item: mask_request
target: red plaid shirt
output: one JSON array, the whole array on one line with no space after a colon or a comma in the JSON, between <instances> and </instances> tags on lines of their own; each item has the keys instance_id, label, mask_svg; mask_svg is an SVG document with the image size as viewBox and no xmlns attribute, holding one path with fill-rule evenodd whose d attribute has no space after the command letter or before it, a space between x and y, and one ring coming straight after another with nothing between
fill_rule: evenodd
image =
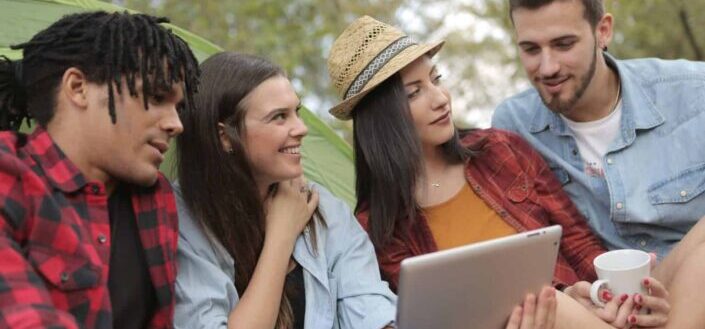
<instances>
[{"instance_id":1,"label":"red plaid shirt","mask_svg":"<svg viewBox=\"0 0 705 329\"><path fill-rule=\"evenodd\" d=\"M466 164L466 179L474 191L511 226L519 232L536 229L556 224L562 225L563 235L554 277L554 285L561 286L574 283L579 280L594 280L596 276L592 263L594 258L605 251L599 241L591 232L585 221L543 159L529 144L515 134L494 129L472 131L462 139L463 145L480 152ZM402 230L398 225L391 242L381 249L375 248L383 276L396 291L401 261L406 258L437 251L438 249L427 222L421 215L406 229L406 234L402 234ZM368 210L355 214L364 228L368 229Z\"/></svg>"},{"instance_id":2,"label":"red plaid shirt","mask_svg":"<svg viewBox=\"0 0 705 329\"><path fill-rule=\"evenodd\" d=\"M29 136L11 132L0 132L0 328L111 328L113 322L108 286L111 240L107 196L103 183L88 182L43 129L38 128ZM150 328L171 328L174 305L175 259L178 233L175 203L170 185L161 175L158 182L150 188L133 188L132 202L141 240L157 296L158 308L150 323Z\"/></svg>"}]
</instances>

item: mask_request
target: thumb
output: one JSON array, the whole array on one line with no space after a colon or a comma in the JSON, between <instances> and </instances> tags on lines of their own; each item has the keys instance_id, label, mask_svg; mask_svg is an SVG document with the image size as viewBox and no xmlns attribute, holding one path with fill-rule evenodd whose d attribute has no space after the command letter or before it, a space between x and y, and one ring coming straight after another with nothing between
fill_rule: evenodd
<instances>
[{"instance_id":1,"label":"thumb","mask_svg":"<svg viewBox=\"0 0 705 329\"><path fill-rule=\"evenodd\" d=\"M651 252L649 253L648 253L650 257L650 265L652 271L657 265L658 263L658 257L656 253L652 252Z\"/></svg>"}]
</instances>

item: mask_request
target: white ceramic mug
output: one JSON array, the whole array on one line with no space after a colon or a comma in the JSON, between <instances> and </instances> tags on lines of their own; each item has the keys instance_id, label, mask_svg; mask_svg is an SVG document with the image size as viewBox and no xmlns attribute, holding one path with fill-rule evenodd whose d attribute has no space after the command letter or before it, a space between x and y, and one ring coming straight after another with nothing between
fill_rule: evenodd
<instances>
[{"instance_id":1,"label":"white ceramic mug","mask_svg":"<svg viewBox=\"0 0 705 329\"><path fill-rule=\"evenodd\" d=\"M595 258L593 262L598 278L591 286L590 296L593 303L599 306L604 306L598 295L599 290L605 286L609 288L615 297L625 294L632 295L636 293L648 294L642 284L643 279L650 276L650 255L644 251L631 249L622 249L607 252Z\"/></svg>"}]
</instances>

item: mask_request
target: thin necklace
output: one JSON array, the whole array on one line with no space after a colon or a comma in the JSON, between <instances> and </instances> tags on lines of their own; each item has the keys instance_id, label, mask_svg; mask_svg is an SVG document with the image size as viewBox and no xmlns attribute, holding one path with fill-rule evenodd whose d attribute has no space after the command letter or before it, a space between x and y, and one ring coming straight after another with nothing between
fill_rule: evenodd
<instances>
[{"instance_id":1,"label":"thin necklace","mask_svg":"<svg viewBox=\"0 0 705 329\"><path fill-rule=\"evenodd\" d=\"M617 108L621 97L621 83L618 77L618 89L616 97L612 108L610 112L610 114L614 112Z\"/></svg>"}]
</instances>

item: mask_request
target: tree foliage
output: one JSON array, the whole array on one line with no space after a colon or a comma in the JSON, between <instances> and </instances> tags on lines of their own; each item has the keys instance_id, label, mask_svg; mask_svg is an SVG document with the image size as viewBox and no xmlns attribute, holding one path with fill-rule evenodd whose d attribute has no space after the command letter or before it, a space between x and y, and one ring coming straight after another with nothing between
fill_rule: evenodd
<instances>
[{"instance_id":1,"label":"tree foliage","mask_svg":"<svg viewBox=\"0 0 705 329\"><path fill-rule=\"evenodd\" d=\"M319 114L327 110L316 108L330 106L338 99L327 75L326 60L330 47L338 34L353 20L362 14L368 14L384 20L394 22L395 14L402 0L208 0L195 1L173 0L124 0L121 4L140 11L169 17L173 23L204 37L227 50L249 53L267 57L280 65L289 73L296 88L304 96L309 96L307 105ZM310 102L321 102L314 105Z\"/></svg>"},{"instance_id":2,"label":"tree foliage","mask_svg":"<svg viewBox=\"0 0 705 329\"><path fill-rule=\"evenodd\" d=\"M656 57L673 59L682 58L701 61L705 59L705 32L702 28L705 24L705 1L667 0L607 0L606 5L607 9L615 15L615 39L610 50L618 56L623 58L644 57Z\"/></svg>"},{"instance_id":3,"label":"tree foliage","mask_svg":"<svg viewBox=\"0 0 705 329\"><path fill-rule=\"evenodd\" d=\"M360 15L367 14L399 26L420 41L442 39L447 41L439 56L439 65L453 96L456 119L463 126L486 126L493 108L504 98L528 86L523 70L517 59L513 28L508 15L508 0L208 0L202 1L166 0L125 0L120 3L138 10L170 17L175 23L227 49L263 55L282 65L290 74L297 88L312 109L322 115L338 98L329 81L326 69L326 57L335 38L347 24ZM705 1L671 0L604 0L607 10L615 15L615 35L609 51L620 58L653 57L703 60L705 49ZM326 120L349 136L349 125L333 120Z\"/></svg>"}]
</instances>

